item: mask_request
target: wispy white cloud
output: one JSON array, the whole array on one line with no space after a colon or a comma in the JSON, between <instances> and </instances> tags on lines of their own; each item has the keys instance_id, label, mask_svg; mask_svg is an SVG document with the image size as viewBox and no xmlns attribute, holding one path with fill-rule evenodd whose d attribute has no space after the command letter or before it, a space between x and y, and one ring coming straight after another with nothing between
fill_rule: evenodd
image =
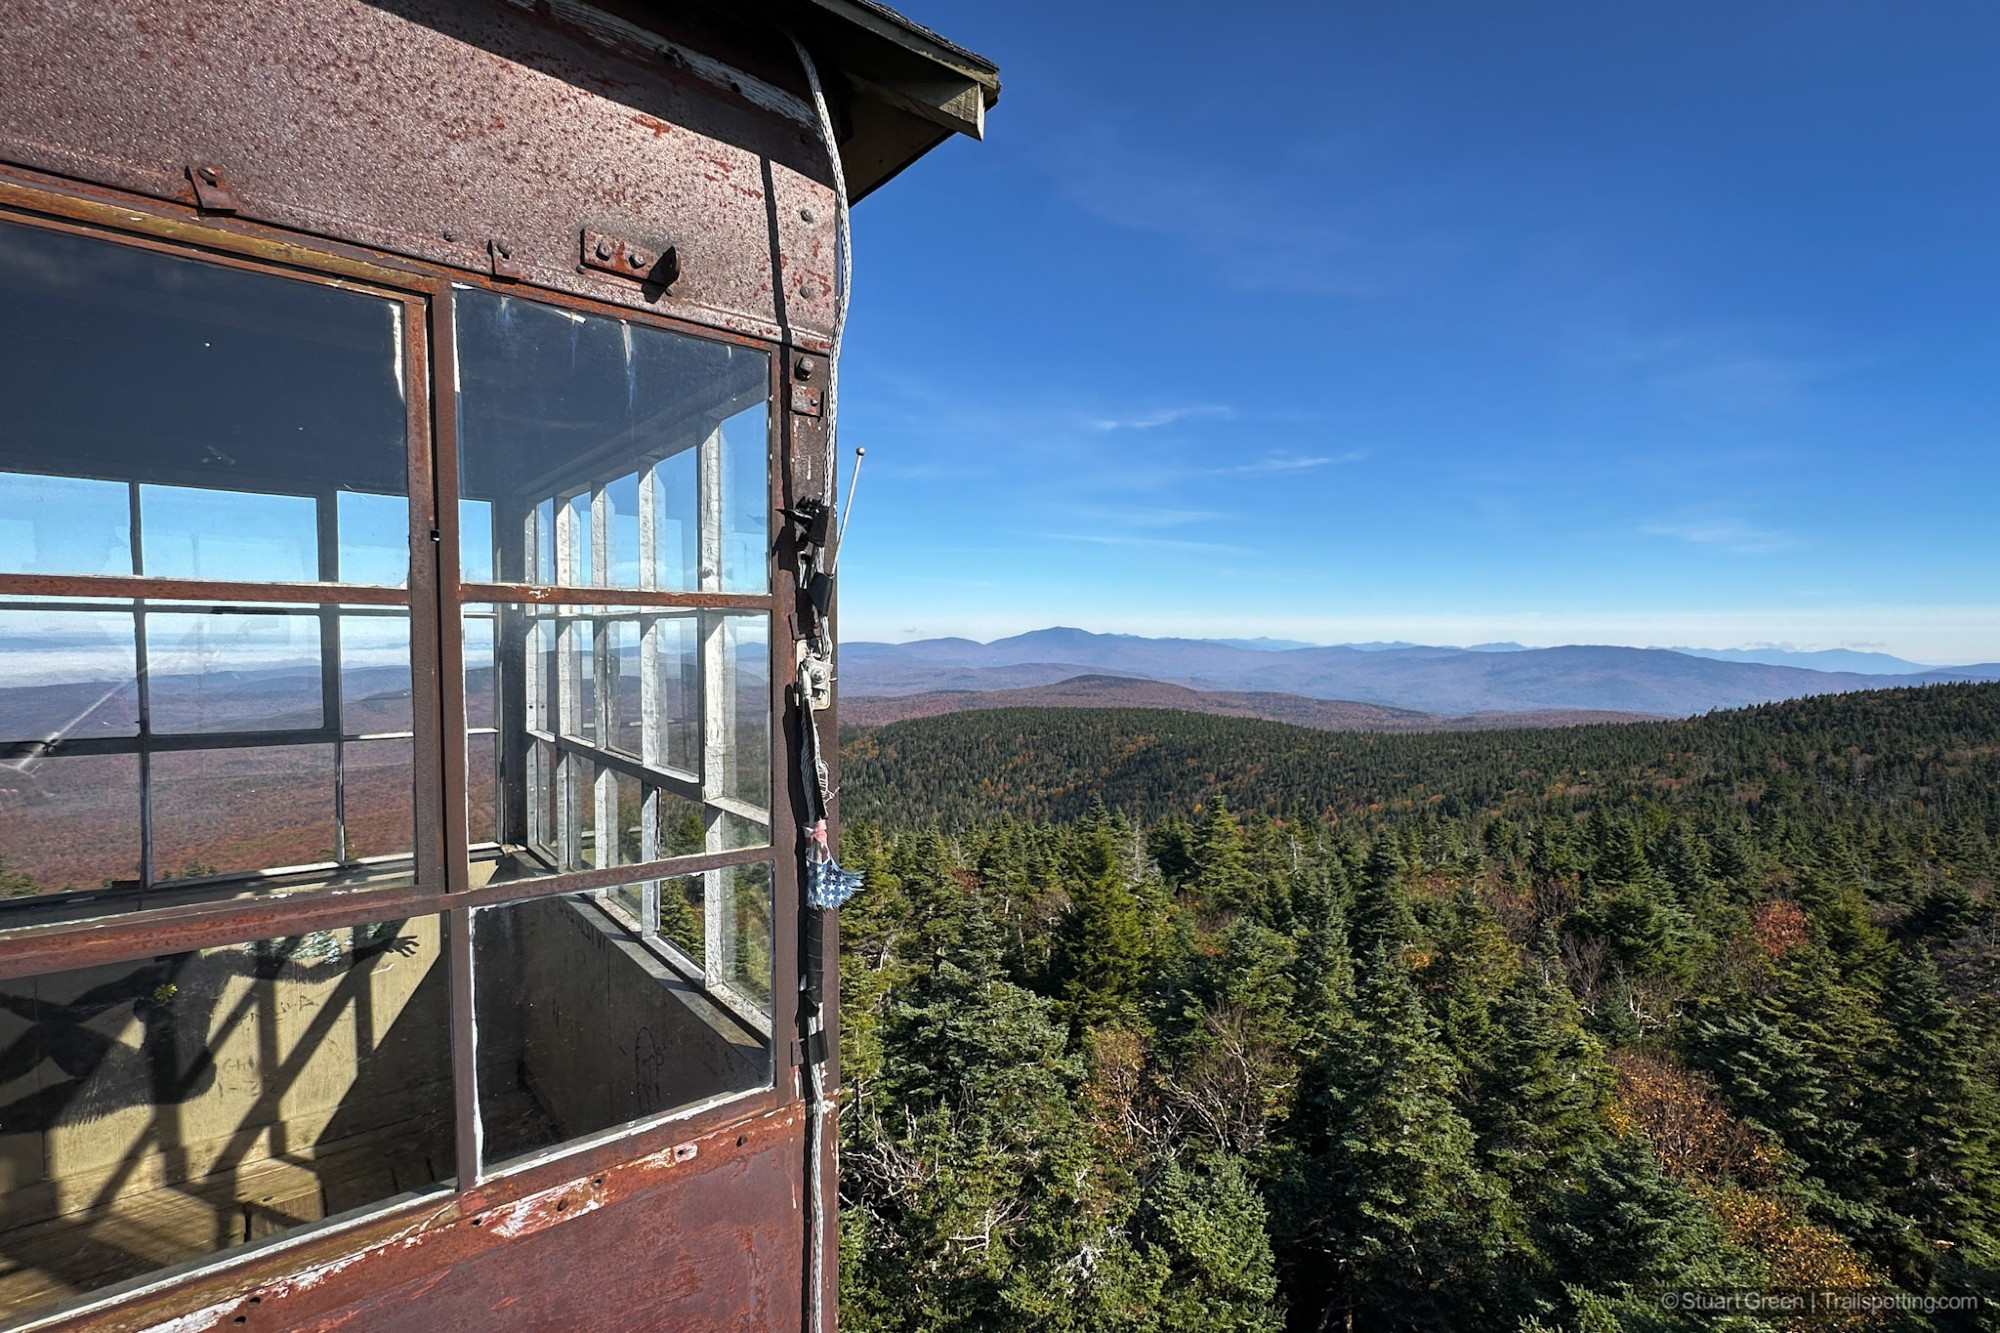
<instances>
[{"instance_id":1,"label":"wispy white cloud","mask_svg":"<svg viewBox=\"0 0 2000 1333\"><path fill-rule=\"evenodd\" d=\"M1090 424L1093 429L1103 432L1126 430L1152 430L1190 420L1207 419L1228 419L1234 416L1233 410L1225 405L1213 404L1196 405L1166 408L1124 417L1102 417L1091 420Z\"/></svg>"},{"instance_id":2,"label":"wispy white cloud","mask_svg":"<svg viewBox=\"0 0 2000 1333\"><path fill-rule=\"evenodd\" d=\"M1767 554L1795 547L1799 542L1793 535L1779 530L1760 527L1735 517L1710 517L1682 520L1659 520L1645 524L1641 530L1648 535L1672 538L1700 546L1716 547L1738 554Z\"/></svg>"},{"instance_id":3,"label":"wispy white cloud","mask_svg":"<svg viewBox=\"0 0 2000 1333\"><path fill-rule=\"evenodd\" d=\"M1370 456L1367 450L1352 450L1337 455L1309 456L1274 454L1249 463L1214 469L1214 475L1251 475L1296 472L1362 462Z\"/></svg>"},{"instance_id":4,"label":"wispy white cloud","mask_svg":"<svg viewBox=\"0 0 2000 1333\"><path fill-rule=\"evenodd\" d=\"M1278 154L1237 153L1225 161L1138 139L1102 124L1078 134L1050 162L1059 189L1084 211L1105 223L1166 236L1203 260L1206 271L1223 284L1241 290L1356 297L1406 289L1462 261L1478 237L1472 230L1440 226L1437 219L1456 216L1452 203L1463 183L1432 179L1384 187L1370 165L1371 146L1359 136L1328 143L1309 166ZM1299 188L1300 170L1327 185L1324 191Z\"/></svg>"}]
</instances>

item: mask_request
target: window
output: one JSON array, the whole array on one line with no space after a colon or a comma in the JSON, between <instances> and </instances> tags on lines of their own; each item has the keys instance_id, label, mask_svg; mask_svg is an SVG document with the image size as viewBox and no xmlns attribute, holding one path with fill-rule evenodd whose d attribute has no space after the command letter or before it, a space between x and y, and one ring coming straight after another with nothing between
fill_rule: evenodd
<instances>
[{"instance_id":1,"label":"window","mask_svg":"<svg viewBox=\"0 0 2000 1333\"><path fill-rule=\"evenodd\" d=\"M648 1118L773 1088L780 904L795 901L791 869L774 854L771 354L765 349L398 271L361 283L37 222L0 222L0 700L0 932L35 924L89 954L0 984L0 1318L356 1208L469 1180ZM152 922L202 934L163 953Z\"/></svg>"},{"instance_id":2,"label":"window","mask_svg":"<svg viewBox=\"0 0 2000 1333\"><path fill-rule=\"evenodd\" d=\"M0 583L0 881L9 898L56 895L40 917L130 909L279 883L358 883L387 874L410 878L415 816L412 782L409 393L405 362L414 302L40 228L0 223L0 386L9 414L0 450L0 575L41 576Z\"/></svg>"}]
</instances>

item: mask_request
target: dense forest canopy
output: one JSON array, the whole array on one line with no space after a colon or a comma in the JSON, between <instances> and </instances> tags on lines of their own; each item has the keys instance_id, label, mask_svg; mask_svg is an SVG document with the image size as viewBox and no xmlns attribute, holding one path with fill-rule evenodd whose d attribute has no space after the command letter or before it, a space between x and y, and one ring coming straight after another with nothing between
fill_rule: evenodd
<instances>
[{"instance_id":1,"label":"dense forest canopy","mask_svg":"<svg viewBox=\"0 0 2000 1333\"><path fill-rule=\"evenodd\" d=\"M1823 697L1670 723L1408 736L1335 735L1252 721L1146 711L968 712L845 735L843 860L870 880L843 914L843 1323L858 1330L1372 1330L1967 1329L2000 1325L2000 915L1993 892L2000 835L2000 684ZM1686 1309L1679 1294L1846 1292L1814 1311Z\"/></svg>"}]
</instances>

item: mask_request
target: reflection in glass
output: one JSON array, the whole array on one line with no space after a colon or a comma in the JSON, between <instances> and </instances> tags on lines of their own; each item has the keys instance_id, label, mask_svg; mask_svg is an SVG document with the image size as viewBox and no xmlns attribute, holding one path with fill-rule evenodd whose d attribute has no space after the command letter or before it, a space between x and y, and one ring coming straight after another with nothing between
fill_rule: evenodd
<instances>
[{"instance_id":1,"label":"reflection in glass","mask_svg":"<svg viewBox=\"0 0 2000 1333\"><path fill-rule=\"evenodd\" d=\"M133 755L36 757L0 764L0 899L97 887L113 881L138 881L141 836L139 760Z\"/></svg>"},{"instance_id":2,"label":"reflection in glass","mask_svg":"<svg viewBox=\"0 0 2000 1333\"><path fill-rule=\"evenodd\" d=\"M338 538L338 580L345 583L399 586L408 583L410 517L408 500L400 495L377 495L343 490L338 496L336 519Z\"/></svg>"},{"instance_id":3,"label":"reflection in glass","mask_svg":"<svg viewBox=\"0 0 2000 1333\"><path fill-rule=\"evenodd\" d=\"M765 407L761 404L732 416L719 427L722 476L720 504L721 516L721 590L733 592L762 592L768 587L767 555L770 513L767 482L768 421Z\"/></svg>"},{"instance_id":4,"label":"reflection in glass","mask_svg":"<svg viewBox=\"0 0 2000 1333\"><path fill-rule=\"evenodd\" d=\"M700 589L699 559L697 450L686 450L660 460L653 468L654 524L653 558L655 566L655 587L669 591L692 591Z\"/></svg>"},{"instance_id":5,"label":"reflection in glass","mask_svg":"<svg viewBox=\"0 0 2000 1333\"><path fill-rule=\"evenodd\" d=\"M493 542L492 519L493 507L492 502L466 499L460 501L459 517L462 553L461 580L467 582L491 582L495 578L492 560Z\"/></svg>"},{"instance_id":6,"label":"reflection in glass","mask_svg":"<svg viewBox=\"0 0 2000 1333\"><path fill-rule=\"evenodd\" d=\"M319 577L315 503L307 497L144 484L139 488L144 572L149 576L245 581L316 581Z\"/></svg>"},{"instance_id":7,"label":"reflection in glass","mask_svg":"<svg viewBox=\"0 0 2000 1333\"><path fill-rule=\"evenodd\" d=\"M0 981L0 1236L7 1271L0 1317L11 1322L83 1292L411 1193L436 1190L453 1175L453 1103L445 975L439 918L418 917Z\"/></svg>"},{"instance_id":8,"label":"reflection in glass","mask_svg":"<svg viewBox=\"0 0 2000 1333\"><path fill-rule=\"evenodd\" d=\"M0 472L0 572L47 574L126 575L133 573L130 538L129 488L124 484L97 480Z\"/></svg>"},{"instance_id":9,"label":"reflection in glass","mask_svg":"<svg viewBox=\"0 0 2000 1333\"><path fill-rule=\"evenodd\" d=\"M695 589L765 591L763 530L769 504L765 466L770 368L767 353L605 317L580 315L513 296L463 289L453 292L460 390L461 494L493 505L489 549L475 549L472 529L462 531L462 563L467 569L491 564L504 581L637 588ZM699 516L705 512L717 553L716 568L699 570Z\"/></svg>"},{"instance_id":10,"label":"reflection in glass","mask_svg":"<svg viewBox=\"0 0 2000 1333\"><path fill-rule=\"evenodd\" d=\"M148 612L145 617L147 641L146 654L152 730L159 733L313 730L325 725L321 689L321 622L317 614L252 614L237 612Z\"/></svg>"},{"instance_id":11,"label":"reflection in glass","mask_svg":"<svg viewBox=\"0 0 2000 1333\"><path fill-rule=\"evenodd\" d=\"M472 918L479 1106L488 1165L705 1100L770 1086L769 1037L714 1000L591 894L573 894L478 910Z\"/></svg>"},{"instance_id":12,"label":"reflection in glass","mask_svg":"<svg viewBox=\"0 0 2000 1333\"><path fill-rule=\"evenodd\" d=\"M45 609L0 610L0 741L58 741L135 735L139 729L134 620L129 612L64 609L53 605Z\"/></svg>"},{"instance_id":13,"label":"reflection in glass","mask_svg":"<svg viewBox=\"0 0 2000 1333\"><path fill-rule=\"evenodd\" d=\"M347 491L407 495L402 306L367 293L10 222L0 223L0 402L6 402L7 428L0 432L0 473L46 477L39 490L12 478L1 488L0 567L47 572L132 574L129 485L139 485L144 574L265 581L320 578L314 497Z\"/></svg>"}]
</instances>

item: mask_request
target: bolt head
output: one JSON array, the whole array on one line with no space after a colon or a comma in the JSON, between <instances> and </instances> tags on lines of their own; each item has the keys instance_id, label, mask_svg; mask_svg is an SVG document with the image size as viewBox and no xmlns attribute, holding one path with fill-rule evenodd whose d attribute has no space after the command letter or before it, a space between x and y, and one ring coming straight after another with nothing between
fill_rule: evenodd
<instances>
[{"instance_id":1,"label":"bolt head","mask_svg":"<svg viewBox=\"0 0 2000 1333\"><path fill-rule=\"evenodd\" d=\"M609 238L600 236L596 242L595 251L597 256L600 260L609 259L613 252L613 247Z\"/></svg>"},{"instance_id":2,"label":"bolt head","mask_svg":"<svg viewBox=\"0 0 2000 1333\"><path fill-rule=\"evenodd\" d=\"M796 364L796 374L802 381L811 379L817 367L816 359L809 355L798 357Z\"/></svg>"}]
</instances>

